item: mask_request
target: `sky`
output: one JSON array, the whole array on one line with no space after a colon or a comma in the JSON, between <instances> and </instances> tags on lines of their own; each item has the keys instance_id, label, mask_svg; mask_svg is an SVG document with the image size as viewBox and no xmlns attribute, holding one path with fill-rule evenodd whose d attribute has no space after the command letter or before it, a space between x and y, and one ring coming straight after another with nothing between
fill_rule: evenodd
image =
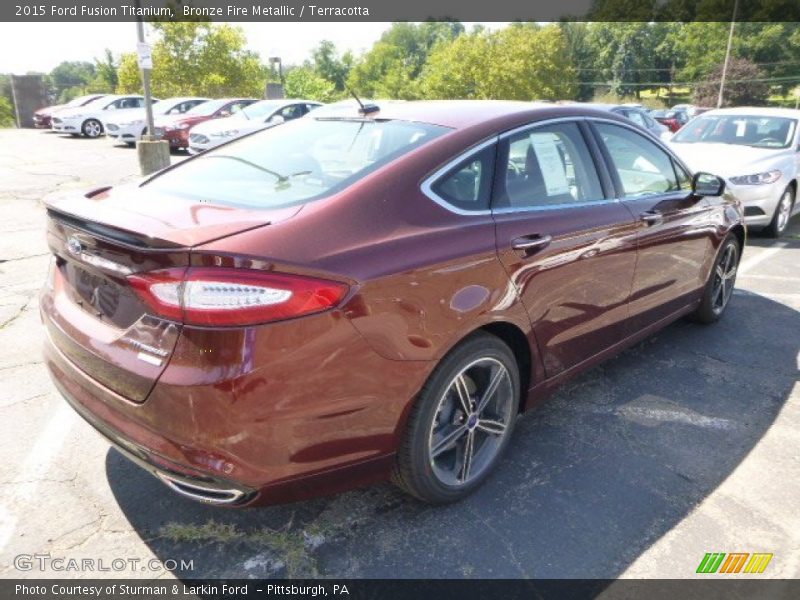
<instances>
[{"instance_id":1,"label":"sky","mask_svg":"<svg viewBox=\"0 0 800 600\"><path fill-rule=\"evenodd\" d=\"M52 23L48 22L28 23L15 23L1 22L0 27L0 73L48 72L62 61L73 60L91 60L102 55L106 47L116 55L135 50L136 34L136 23ZM340 52L351 50L358 55L369 48L391 24L370 22L344 23L287 22L283 23L237 23L246 32L249 48L259 53L264 61L270 56L280 56L284 64L298 64L310 56L310 52L323 38L332 41ZM503 23L483 23L487 28L494 29ZM465 23L468 28L473 24Z\"/></svg>"}]
</instances>

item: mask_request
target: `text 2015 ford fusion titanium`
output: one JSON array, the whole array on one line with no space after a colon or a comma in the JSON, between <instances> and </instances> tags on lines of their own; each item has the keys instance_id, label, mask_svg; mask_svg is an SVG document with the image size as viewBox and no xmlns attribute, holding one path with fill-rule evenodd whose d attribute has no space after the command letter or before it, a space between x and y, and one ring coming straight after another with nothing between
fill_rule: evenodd
<instances>
[{"instance_id":1,"label":"text 2015 ford fusion titanium","mask_svg":"<svg viewBox=\"0 0 800 600\"><path fill-rule=\"evenodd\" d=\"M48 242L55 257L40 301L47 336L45 357L54 381L72 406L128 456L183 495L217 504L239 506L292 500L391 478L414 496L437 503L457 500L483 483L508 443L518 413L533 406L559 383L686 314L708 323L720 317L730 298L745 237L740 206L723 194L723 181L705 173L693 177L667 148L624 118L583 107L496 102L398 103L331 117L308 116L219 147L158 174L138 186L101 190L49 202Z\"/></svg>"}]
</instances>

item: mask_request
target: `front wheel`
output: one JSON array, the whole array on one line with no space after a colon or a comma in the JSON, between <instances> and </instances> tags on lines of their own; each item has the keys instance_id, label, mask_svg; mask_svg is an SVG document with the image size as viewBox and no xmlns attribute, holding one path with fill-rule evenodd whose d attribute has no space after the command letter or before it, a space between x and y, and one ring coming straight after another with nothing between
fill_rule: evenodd
<instances>
[{"instance_id":1,"label":"front wheel","mask_svg":"<svg viewBox=\"0 0 800 600\"><path fill-rule=\"evenodd\" d=\"M398 486L423 501L440 504L458 501L478 488L486 479L496 465L509 441L518 413L520 390L519 370L514 355L506 344L493 335L482 333L472 336L451 352L438 366L421 391L409 420L408 428L399 449L393 479Z\"/></svg>"},{"instance_id":2,"label":"front wheel","mask_svg":"<svg viewBox=\"0 0 800 600\"><path fill-rule=\"evenodd\" d=\"M777 206L771 222L764 231L769 237L776 238L780 237L787 228L791 214L795 199L795 192L793 187L788 186L782 195Z\"/></svg>"},{"instance_id":3,"label":"front wheel","mask_svg":"<svg viewBox=\"0 0 800 600\"><path fill-rule=\"evenodd\" d=\"M87 119L83 124L81 129L83 134L87 137L92 138L96 138L103 134L103 129L102 125L98 120L94 119Z\"/></svg>"},{"instance_id":4,"label":"front wheel","mask_svg":"<svg viewBox=\"0 0 800 600\"><path fill-rule=\"evenodd\" d=\"M701 304L692 316L695 321L708 324L715 322L722 316L732 295L741 253L738 239L733 235L729 235L723 243L719 251L705 288Z\"/></svg>"}]
</instances>

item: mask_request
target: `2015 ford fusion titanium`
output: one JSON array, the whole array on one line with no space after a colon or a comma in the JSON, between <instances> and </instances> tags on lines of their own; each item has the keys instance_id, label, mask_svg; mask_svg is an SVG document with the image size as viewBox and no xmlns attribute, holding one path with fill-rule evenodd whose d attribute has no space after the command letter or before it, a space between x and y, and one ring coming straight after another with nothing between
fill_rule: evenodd
<instances>
[{"instance_id":1,"label":"2015 ford fusion titanium","mask_svg":"<svg viewBox=\"0 0 800 600\"><path fill-rule=\"evenodd\" d=\"M685 315L710 324L722 315L730 298L745 237L740 206L724 193L724 181L707 173L693 176L665 146L622 117L576 105L457 101L400 103L293 121L230 143L162 171L140 185L106 188L49 202L47 237L54 261L41 297L46 363L66 401L125 454L181 494L217 505L240 506L288 501L390 479L418 498L435 503L457 501L485 481L505 449L519 413L532 407L561 382Z\"/></svg>"}]
</instances>

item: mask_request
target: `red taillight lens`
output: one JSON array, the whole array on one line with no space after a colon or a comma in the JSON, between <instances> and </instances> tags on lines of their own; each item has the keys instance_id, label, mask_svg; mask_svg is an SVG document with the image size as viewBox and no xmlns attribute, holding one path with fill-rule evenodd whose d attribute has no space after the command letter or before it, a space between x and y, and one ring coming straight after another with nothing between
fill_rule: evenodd
<instances>
[{"instance_id":1,"label":"red taillight lens","mask_svg":"<svg viewBox=\"0 0 800 600\"><path fill-rule=\"evenodd\" d=\"M198 325L225 326L247 325L287 319L323 311L335 307L347 294L348 286L342 283L295 275L240 269L190 267L186 269L172 269L128 276L128 281L150 308L158 314L170 319Z\"/></svg>"}]
</instances>

